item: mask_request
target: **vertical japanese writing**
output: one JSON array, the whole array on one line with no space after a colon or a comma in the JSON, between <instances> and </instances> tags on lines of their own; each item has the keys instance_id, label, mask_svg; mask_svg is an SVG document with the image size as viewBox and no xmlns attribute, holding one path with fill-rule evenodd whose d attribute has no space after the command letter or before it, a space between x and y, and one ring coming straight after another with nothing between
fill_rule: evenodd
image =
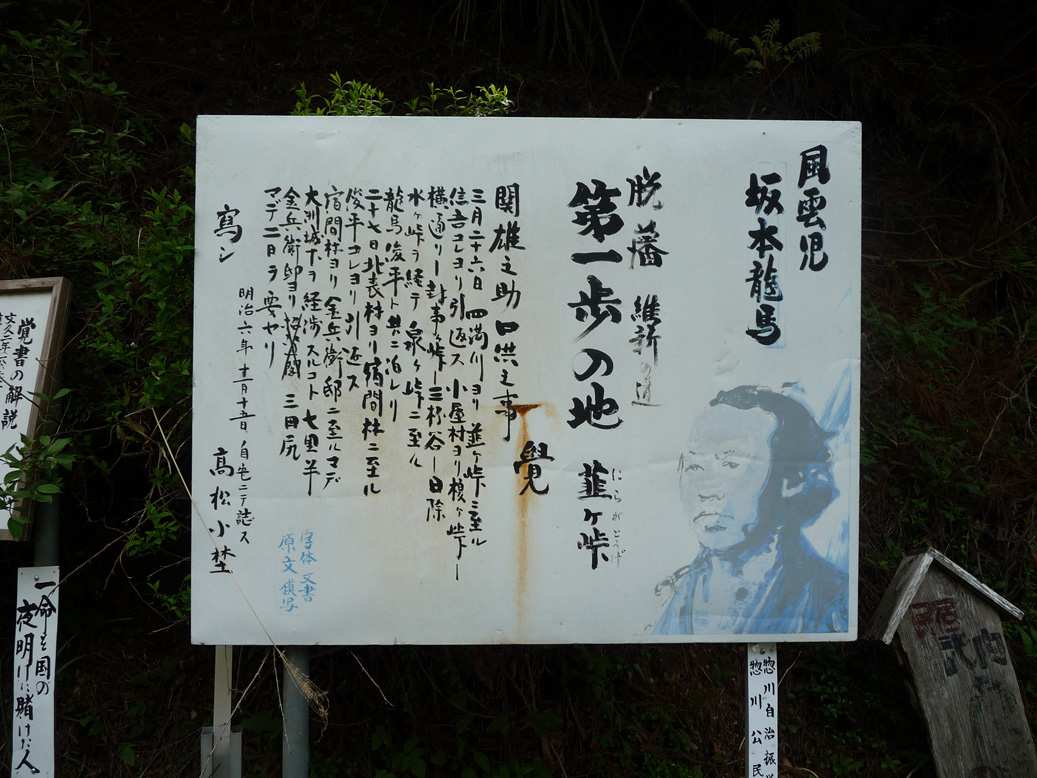
<instances>
[{"instance_id":1,"label":"vertical japanese writing","mask_svg":"<svg viewBox=\"0 0 1037 778\"><path fill-rule=\"evenodd\" d=\"M567 424L575 430L582 426L611 431L623 424L620 402L605 385L617 367L614 356L603 348L610 341L609 330L623 322L622 301L614 292L611 284L619 284L623 256L614 246L626 242L630 271L661 266L669 252L660 246L657 219L640 217L640 208L661 211L661 174L643 166L641 172L627 178L628 192L626 208L634 213L629 240L621 238L627 224L616 202L622 191L594 177L589 184L578 180L568 207L574 209L572 223L581 228L577 233L598 243L593 250L574 252L569 259L578 266L595 265L595 274L586 274L586 288L578 290L578 300L567 303L582 331L575 335L576 342L591 341L575 354L572 375L584 391L572 397ZM634 297L629 318L635 324L629 341L639 366L632 405L651 405L651 369L657 365L662 318L658 294L650 288ZM598 523L604 512L585 508L577 549L588 551L592 570L612 554L617 565L622 552L619 546L620 529L616 525L611 534ZM597 460L584 464L580 499L620 499L605 491L601 473L610 473L619 481L618 469L610 471ZM618 525L623 513L612 510L612 520Z\"/></svg>"},{"instance_id":2,"label":"vertical japanese writing","mask_svg":"<svg viewBox=\"0 0 1037 778\"><path fill-rule=\"evenodd\" d=\"M778 775L777 762L777 654L775 644L752 644L747 647L747 774L753 778L774 778Z\"/></svg>"},{"instance_id":3,"label":"vertical japanese writing","mask_svg":"<svg viewBox=\"0 0 1037 778\"><path fill-rule=\"evenodd\" d=\"M217 226L212 233L219 238L218 253L218 261L222 263L228 260L235 254L234 247L241 239L243 235L243 227L236 221L240 215L239 210L224 203L222 208L217 210L216 214L217 220Z\"/></svg>"},{"instance_id":4,"label":"vertical japanese writing","mask_svg":"<svg viewBox=\"0 0 1037 778\"><path fill-rule=\"evenodd\" d=\"M38 362L41 356L41 345L37 342L44 339L35 332L37 328L36 316L28 313L24 305L18 305L18 297L10 298L11 308L0 311L0 452L22 444L21 435L33 436L34 430L30 429L32 408L29 394L35 391L38 372ZM0 506L0 512L9 517L14 507L13 500L8 500Z\"/></svg>"},{"instance_id":5,"label":"vertical japanese writing","mask_svg":"<svg viewBox=\"0 0 1037 778\"><path fill-rule=\"evenodd\" d=\"M599 245L592 250L572 253L570 261L582 266L594 264L596 273L586 275L586 289L577 290L578 300L568 303L576 321L585 326L575 339L582 342L600 327L622 323L622 302L611 287L622 280L618 268L624 259L615 247L605 247L606 239L619 245L626 223L615 201L623 193L599 179L592 178L590 184L578 181L568 207L575 209L572 223L580 227L579 236L589 236ZM657 214L664 206L658 195L662 188L661 175L643 166L642 171L626 179L628 187L627 209L634 209L634 223L626 250L630 256L630 269L662 267L664 258L670 253L659 245L659 235L656 218L641 218L639 209L652 208ZM592 360L585 370L574 369L574 375L579 383L590 381L588 393L573 397L568 424L574 429L584 424L601 429L614 429L622 423L619 403L595 377L604 378L613 372L613 357L600 349L587 348L581 351ZM644 294L635 294L629 318L635 324L629 341L640 360L639 378L635 383L633 404L651 405L651 373L658 360L658 346L661 335L661 308L658 294L649 288ZM608 338L599 332L595 337L600 343Z\"/></svg>"},{"instance_id":6,"label":"vertical japanese writing","mask_svg":"<svg viewBox=\"0 0 1037 778\"><path fill-rule=\"evenodd\" d=\"M748 231L751 242L748 249L757 252L745 283L749 284L749 296L756 305L755 324L746 330L746 334L764 346L771 346L777 343L781 336L777 305L783 298L778 279L778 269L783 244L780 238L778 222L785 209L781 202L781 190L775 186L782 181L781 175L774 171L761 175L750 173L749 187L745 190L745 205L753 209L757 227ZM775 253L779 253L779 261L775 263Z\"/></svg>"},{"instance_id":7,"label":"vertical japanese writing","mask_svg":"<svg viewBox=\"0 0 1037 778\"><path fill-rule=\"evenodd\" d=\"M314 533L308 529L297 533L286 533L279 539L278 548L281 563L280 578L281 610L290 613L314 601L318 585L316 578L318 560L315 554Z\"/></svg>"},{"instance_id":8,"label":"vertical japanese writing","mask_svg":"<svg viewBox=\"0 0 1037 778\"><path fill-rule=\"evenodd\" d=\"M455 575L466 549L485 544L480 499L485 479L482 458L486 432L475 416L489 394L505 440L510 442L521 396L514 376L524 357L518 340L522 258L521 186L516 182L471 189L437 183L418 188L389 182L374 187L273 186L265 189L267 222L264 232L269 277L262 308L269 316L262 330L265 367L283 387L280 455L295 471L309 497L336 494L352 465L362 476L362 493L369 498L382 493L382 467L390 431L404 430L408 462L424 493L426 522L440 524L456 551ZM346 411L359 411L356 429L343 428Z\"/></svg>"},{"instance_id":9,"label":"vertical japanese writing","mask_svg":"<svg viewBox=\"0 0 1037 778\"><path fill-rule=\"evenodd\" d=\"M211 466L208 470L210 479L205 491L212 509L208 529L213 542L208 570L209 574L230 574L240 546L249 544L249 529L254 519L249 500L250 470L249 422L256 417L250 409L250 387L254 381L251 355L254 350L254 318L257 312L254 286L238 287L235 332L228 333L234 346L234 371L225 395L231 402L226 419L237 426L237 434L226 438L209 453ZM212 232L219 240L219 262L223 263L236 253L232 249L242 238L244 231L239 221L241 211L226 204L215 213L217 225Z\"/></svg>"},{"instance_id":10,"label":"vertical japanese writing","mask_svg":"<svg viewBox=\"0 0 1037 778\"><path fill-rule=\"evenodd\" d=\"M658 294L651 293L635 297L631 319L635 323L633 336L629 341L633 346L633 352L641 358L639 364L639 374L635 384L635 394L634 405L647 406L658 405L652 402L652 371L658 364L658 358L661 323L661 307Z\"/></svg>"},{"instance_id":11,"label":"vertical japanese writing","mask_svg":"<svg viewBox=\"0 0 1037 778\"><path fill-rule=\"evenodd\" d=\"M0 373L7 377L7 369L10 358L15 326L15 314L11 312L0 313L0 322L2 322L2 328L0 328ZM11 425L6 424L5 428Z\"/></svg>"},{"instance_id":12,"label":"vertical japanese writing","mask_svg":"<svg viewBox=\"0 0 1037 778\"><path fill-rule=\"evenodd\" d=\"M253 286L238 288L239 305L237 329L239 334L237 371L233 378L230 396L234 398L238 410L229 420L238 424L240 442L237 453L238 462L235 469L224 463L223 469L211 473L220 472L231 478L237 491L234 509L235 530L240 533L236 541L241 544L249 544L249 528L254 520L249 493L252 477L249 466L250 460L250 446L249 423L256 415L249 410L250 400L250 389L254 382L250 355L254 349L255 290Z\"/></svg>"},{"instance_id":13,"label":"vertical japanese writing","mask_svg":"<svg viewBox=\"0 0 1037 778\"><path fill-rule=\"evenodd\" d=\"M54 775L54 689L59 571L57 567L19 569L15 630L12 747L12 778L27 776L45 778Z\"/></svg>"},{"instance_id":14,"label":"vertical japanese writing","mask_svg":"<svg viewBox=\"0 0 1037 778\"><path fill-rule=\"evenodd\" d=\"M248 438L249 420L256 416L249 411L249 388L252 380L248 357L253 348L250 342L252 306L251 301L252 287L238 290L240 300L238 329L239 335L237 352L239 362L229 394L238 410L227 419L238 424L241 441L233 452L221 444L210 454L212 465L208 470L212 490L208 495L215 526L208 527L215 544L210 556L211 562L209 573L232 573L230 562L237 554L234 549L240 544L250 544L248 533L254 519L249 503L248 494L251 477L248 462L250 456Z\"/></svg>"},{"instance_id":15,"label":"vertical japanese writing","mask_svg":"<svg viewBox=\"0 0 1037 778\"><path fill-rule=\"evenodd\" d=\"M33 332L36 328L35 318L31 316L18 319L14 313L0 314L3 323L0 332L0 376L3 380L3 407L0 416L0 429L18 430L19 403L25 395L26 363L29 358L34 341ZM32 392L35 388L30 384L27 391ZM12 369L8 373L8 361Z\"/></svg>"},{"instance_id":16,"label":"vertical japanese writing","mask_svg":"<svg viewBox=\"0 0 1037 778\"><path fill-rule=\"evenodd\" d=\"M829 260L828 254L824 251L824 232L827 226L820 213L827 207L827 199L822 193L822 187L830 181L831 175L827 160L827 148L823 145L818 145L800 152L801 162L797 186L801 191L801 198L798 203L797 222L802 226L804 233L800 240L800 250L802 254L800 270L822 271L827 265ZM816 185L804 188L807 183L815 180Z\"/></svg>"},{"instance_id":17,"label":"vertical japanese writing","mask_svg":"<svg viewBox=\"0 0 1037 778\"><path fill-rule=\"evenodd\" d=\"M577 543L577 549L588 552L591 570L597 569L600 562L609 562L610 558L617 566L624 551L620 546L620 524L623 512L617 509L622 500L618 487L622 478L619 469L607 467L597 460L584 462L579 474L580 484L578 500L589 501L583 509L583 530ZM604 521L601 517L611 513L612 528L610 532Z\"/></svg>"},{"instance_id":18,"label":"vertical japanese writing","mask_svg":"<svg viewBox=\"0 0 1037 778\"><path fill-rule=\"evenodd\" d=\"M652 382L653 370L658 366L659 342L661 337L662 311L657 288L648 287L634 297L633 308L630 318L634 325L632 336L629 340L633 348L633 353L639 357L638 374L635 383L633 404L644 406L656 405L652 401ZM658 248L657 241L659 237L654 217L644 225L638 223L634 239L629 248L631 255L631 267L637 267L662 267L663 257L670 252ZM640 208L651 207L658 215L664 205L658 197L662 187L660 172L649 172L648 167L643 167L642 173L627 179L630 194L628 204Z\"/></svg>"}]
</instances>

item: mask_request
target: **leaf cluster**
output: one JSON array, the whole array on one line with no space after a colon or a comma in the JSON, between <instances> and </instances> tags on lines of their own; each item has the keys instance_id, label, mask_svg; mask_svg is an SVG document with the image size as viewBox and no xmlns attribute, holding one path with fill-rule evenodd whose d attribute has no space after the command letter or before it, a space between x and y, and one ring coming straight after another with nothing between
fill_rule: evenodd
<instances>
[{"instance_id":1,"label":"leaf cluster","mask_svg":"<svg viewBox=\"0 0 1037 778\"><path fill-rule=\"evenodd\" d=\"M309 94L303 83L295 91L297 99L291 115L342 116L378 116L392 114L394 103L380 90L370 84L354 80L343 80L337 72L329 77L333 88L330 97ZM513 102L509 99L507 86L477 86L473 92L466 93L453 87L440 87L429 81L427 94L403 102L404 115L427 116L487 116L502 115L513 109Z\"/></svg>"},{"instance_id":2,"label":"leaf cluster","mask_svg":"<svg viewBox=\"0 0 1037 778\"><path fill-rule=\"evenodd\" d=\"M44 434L35 439L22 434L20 444L11 447L0 456L7 471L0 486L0 512L8 513L7 527L14 540L21 540L31 522L32 507L37 503L50 503L62 489L63 481L60 470L71 470L77 458L66 449L72 441L66 437L54 437ZM61 390L54 395L56 399L68 390Z\"/></svg>"},{"instance_id":3,"label":"leaf cluster","mask_svg":"<svg viewBox=\"0 0 1037 778\"><path fill-rule=\"evenodd\" d=\"M781 27L781 21L776 18L769 21L759 33L750 35L749 45L743 46L737 38L716 28L710 28L706 34L706 40L727 50L736 57L744 61L746 71L757 73L763 72L770 66L777 64L787 65L819 53L821 49L821 34L817 32L806 33L793 38L786 43L780 42L777 37Z\"/></svg>"}]
</instances>

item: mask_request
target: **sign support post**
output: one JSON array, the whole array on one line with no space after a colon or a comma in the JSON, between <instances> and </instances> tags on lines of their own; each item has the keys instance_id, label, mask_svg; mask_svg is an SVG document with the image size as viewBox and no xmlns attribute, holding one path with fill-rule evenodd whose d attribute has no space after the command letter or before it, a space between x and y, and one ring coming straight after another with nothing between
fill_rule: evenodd
<instances>
[{"instance_id":1,"label":"sign support post","mask_svg":"<svg viewBox=\"0 0 1037 778\"><path fill-rule=\"evenodd\" d=\"M305 646L290 646L285 649L284 658L283 681L284 694L283 707L284 714L283 723L284 734L282 763L283 767L282 778L306 778L308 774L309 734L309 704L302 687L309 675L309 648Z\"/></svg>"},{"instance_id":2,"label":"sign support post","mask_svg":"<svg viewBox=\"0 0 1037 778\"><path fill-rule=\"evenodd\" d=\"M215 649L213 727L203 727L201 741L201 775L205 778L241 778L241 746L240 731L236 731L232 724L233 704L232 706L233 646L217 645Z\"/></svg>"},{"instance_id":3,"label":"sign support post","mask_svg":"<svg viewBox=\"0 0 1037 778\"><path fill-rule=\"evenodd\" d=\"M42 503L36 509L34 548L34 564L38 567L58 566L59 562L60 516L60 493L55 493L51 503Z\"/></svg>"},{"instance_id":4,"label":"sign support post","mask_svg":"<svg viewBox=\"0 0 1037 778\"><path fill-rule=\"evenodd\" d=\"M213 746L214 778L223 778L230 775L229 767L231 746L230 735L232 704L231 691L233 668L233 646L217 646L215 656L214 681Z\"/></svg>"},{"instance_id":5,"label":"sign support post","mask_svg":"<svg viewBox=\"0 0 1037 778\"><path fill-rule=\"evenodd\" d=\"M55 686L60 573L57 566L19 568L17 582L17 601L22 603L16 610L13 674L11 749L11 778L53 778L55 774L55 748L54 733L55 711Z\"/></svg>"},{"instance_id":6,"label":"sign support post","mask_svg":"<svg viewBox=\"0 0 1037 778\"><path fill-rule=\"evenodd\" d=\"M778 774L777 761L778 738L777 733L777 648L775 643L749 644L747 648L747 675L746 692L747 696L746 737L746 778L776 778Z\"/></svg>"},{"instance_id":7,"label":"sign support post","mask_svg":"<svg viewBox=\"0 0 1037 778\"><path fill-rule=\"evenodd\" d=\"M36 567L59 566L61 491L52 495L51 502L37 504L35 508L34 563ZM50 402L47 409L49 417L46 427L49 434L56 434L63 414L65 399L60 397Z\"/></svg>"}]
</instances>

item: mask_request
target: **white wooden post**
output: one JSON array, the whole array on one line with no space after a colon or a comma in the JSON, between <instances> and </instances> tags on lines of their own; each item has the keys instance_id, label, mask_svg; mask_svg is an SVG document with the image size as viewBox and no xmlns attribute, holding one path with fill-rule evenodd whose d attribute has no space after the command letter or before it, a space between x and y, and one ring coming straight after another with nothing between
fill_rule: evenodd
<instances>
[{"instance_id":1,"label":"white wooden post","mask_svg":"<svg viewBox=\"0 0 1037 778\"><path fill-rule=\"evenodd\" d=\"M747 649L747 681L746 685L747 703L746 730L746 778L778 778L777 759L778 736L777 731L777 688L778 684L776 643L762 644L748 644Z\"/></svg>"},{"instance_id":2,"label":"white wooden post","mask_svg":"<svg viewBox=\"0 0 1037 778\"><path fill-rule=\"evenodd\" d=\"M232 725L232 668L233 646L215 646L213 725L211 729L203 728L201 742L201 778L241 778L241 746L240 733L234 731Z\"/></svg>"},{"instance_id":3,"label":"white wooden post","mask_svg":"<svg viewBox=\"0 0 1037 778\"><path fill-rule=\"evenodd\" d=\"M13 709L11 747L11 778L53 778L55 771L54 747L56 646L58 618L58 586L60 572L57 566L18 569L14 657Z\"/></svg>"}]
</instances>

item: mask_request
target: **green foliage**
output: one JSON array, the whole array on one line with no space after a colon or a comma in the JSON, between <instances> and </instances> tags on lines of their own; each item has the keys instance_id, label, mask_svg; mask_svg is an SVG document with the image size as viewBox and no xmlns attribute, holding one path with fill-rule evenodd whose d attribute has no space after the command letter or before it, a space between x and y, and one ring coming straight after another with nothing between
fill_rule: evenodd
<instances>
[{"instance_id":1,"label":"green foliage","mask_svg":"<svg viewBox=\"0 0 1037 778\"><path fill-rule=\"evenodd\" d=\"M659 758L647 752L642 758L642 762L636 774L645 778L703 778L704 772L687 764L670 762Z\"/></svg>"},{"instance_id":2,"label":"green foliage","mask_svg":"<svg viewBox=\"0 0 1037 778\"><path fill-rule=\"evenodd\" d=\"M654 681L649 666L654 650L569 646L549 648L476 648L418 649L401 647L390 656L376 651L363 660L366 670L380 682L376 700L391 700L365 729L363 745L352 752L360 755L341 765L339 775L411 778L417 774L495 778L521 776L541 778L554 774L617 774L658 778L701 778L709 761L693 738L698 734L684 717L684 708L648 702L644 693ZM336 753L314 755L324 771ZM693 710L711 718L717 713L695 704ZM739 759L733 747L727 761Z\"/></svg>"},{"instance_id":3,"label":"green foliage","mask_svg":"<svg viewBox=\"0 0 1037 778\"><path fill-rule=\"evenodd\" d=\"M634 24L641 13L634 14L621 5L603 12L600 2L573 2L569 0L538 0L534 13L527 17L536 21L536 40L528 42L542 59L562 61L588 74L593 70L604 70L617 80L621 74L622 59L630 45ZM455 24L455 33L463 41L469 38L495 37L500 46L513 28L521 25L524 14L522 6L513 6L501 0L454 0L451 19ZM626 47L616 54L609 26L622 30L622 38L626 38ZM486 22L485 26L479 24L479 16Z\"/></svg>"},{"instance_id":4,"label":"green foliage","mask_svg":"<svg viewBox=\"0 0 1037 778\"><path fill-rule=\"evenodd\" d=\"M804 749L803 764L820 775L843 776L870 776L896 770L905 760L915 766L926 761L925 754L912 751L895 754L889 742L889 737L911 727L902 718L902 712L890 707L890 699L900 695L900 690L891 684L888 671L873 661L855 661L836 645L816 647L816 654L808 660L807 665L787 686L787 703L780 708L779 726L786 744L795 741L797 749ZM818 720L826 722L822 731L811 723Z\"/></svg>"},{"instance_id":5,"label":"green foliage","mask_svg":"<svg viewBox=\"0 0 1037 778\"><path fill-rule=\"evenodd\" d=\"M177 619L182 620L188 618L190 605L190 574L183 577L177 584L179 588L170 594L162 590L161 580L148 581L148 586L156 602L162 606L164 610Z\"/></svg>"},{"instance_id":6,"label":"green foliage","mask_svg":"<svg viewBox=\"0 0 1037 778\"><path fill-rule=\"evenodd\" d=\"M369 84L351 80L344 82L337 72L329 76L334 89L330 98L326 98L319 95L308 95L304 83L295 91L298 98L291 115L379 116L387 114L392 106L392 102L385 97L384 93Z\"/></svg>"},{"instance_id":7,"label":"green foliage","mask_svg":"<svg viewBox=\"0 0 1037 778\"><path fill-rule=\"evenodd\" d=\"M47 490L60 488L57 469L81 468L78 479L89 484L122 478L119 465L144 465L146 493L130 487L127 501L141 500L139 512L114 518L121 524L132 520L125 550L131 558L169 549L177 541L189 514L175 505L186 493L176 473L176 454L187 440L190 393L192 245L193 211L178 190L161 188L138 199L136 177L143 166L142 145L151 138L151 125L129 110L123 90L94 68L94 55L104 53L96 44L86 45L88 30L79 22L58 21L46 33L27 35L12 30L0 45L0 121L3 145L0 153L0 234L3 277L65 275L72 282L72 309L68 331L76 347L63 349L64 375L79 389L69 398L63 439L40 438L39 445L8 453L8 461L26 468L31 478L21 487L13 480L6 483L6 498L50 499ZM156 581L149 586L176 617L186 617L187 588L177 584L172 594L159 590ZM19 532L25 518L15 516L11 531Z\"/></svg>"},{"instance_id":8,"label":"green foliage","mask_svg":"<svg viewBox=\"0 0 1037 778\"><path fill-rule=\"evenodd\" d=\"M422 116L451 115L464 116L492 116L505 114L513 107L513 103L508 97L508 90L506 86L498 87L492 84L488 86L478 86L473 93L467 94L451 87L442 88L429 81L428 86L429 94L417 97L404 103L407 114Z\"/></svg>"},{"instance_id":9,"label":"green foliage","mask_svg":"<svg viewBox=\"0 0 1037 778\"><path fill-rule=\"evenodd\" d=\"M80 343L93 354L90 363L99 366L97 380L105 393L93 399L95 408L104 413L104 424L124 443L156 442L150 418L141 418L150 409L166 409L181 403L180 418L186 417L186 403L190 395L191 300L193 247L190 235L193 213L179 192L164 189L146 194L150 208L144 211L136 250L107 261L94 261L95 281L93 288L97 303Z\"/></svg>"},{"instance_id":10,"label":"green foliage","mask_svg":"<svg viewBox=\"0 0 1037 778\"><path fill-rule=\"evenodd\" d=\"M119 749L120 756L126 765L132 767L136 764L136 753L134 744L123 744Z\"/></svg>"},{"instance_id":11,"label":"green foliage","mask_svg":"<svg viewBox=\"0 0 1037 778\"><path fill-rule=\"evenodd\" d=\"M105 202L126 176L139 167L135 149L139 147L134 120L124 119L98 123L98 104L122 105L124 94L111 80L94 72L84 41L87 31L80 22L57 21L49 34L29 36L10 30L11 41L0 45L0 124L6 153L0 154L0 176L5 182L0 201L9 208L4 219L9 247L35 254L44 253L54 239L60 244L93 243L105 226L105 214L118 211L118 204ZM96 199L91 199L87 191L93 186Z\"/></svg>"},{"instance_id":12,"label":"green foliage","mask_svg":"<svg viewBox=\"0 0 1037 778\"><path fill-rule=\"evenodd\" d=\"M8 529L15 540L21 539L31 519L31 508L34 503L50 503L62 489L61 470L71 470L76 461L75 455L65 450L72 442L70 438L42 435L34 440L22 434L20 446L13 446L0 456L8 470L0 487L0 504L5 512L9 510ZM68 391L62 390L55 395L55 400Z\"/></svg>"},{"instance_id":13,"label":"green foliage","mask_svg":"<svg viewBox=\"0 0 1037 778\"><path fill-rule=\"evenodd\" d=\"M947 548L969 535L973 515L996 487L980 463L983 441L977 441L977 422L969 411L933 413L947 400L958 396L960 383L974 367L975 354L1001 349L1006 338L1012 336L998 316L981 320L970 312L967 298L920 283L913 285L910 300L894 315L875 306L865 307L864 320L876 356L887 355L891 362L919 376L918 382L928 405L903 397L894 404L877 404L874 390L865 395L862 458L865 480L886 484L889 496L898 503L903 520L898 533L910 535L911 525L931 537L935 528L940 532L939 548ZM885 538L886 550L899 554L902 545ZM886 559L886 565L896 564L900 558Z\"/></svg>"},{"instance_id":14,"label":"green foliage","mask_svg":"<svg viewBox=\"0 0 1037 778\"><path fill-rule=\"evenodd\" d=\"M144 506L144 519L138 523L137 528L128 536L125 548L128 555L132 557L145 554L156 550L164 544L176 541L179 536L181 526L174 512L168 508L161 508L150 500L146 500Z\"/></svg>"},{"instance_id":15,"label":"green foliage","mask_svg":"<svg viewBox=\"0 0 1037 778\"><path fill-rule=\"evenodd\" d=\"M965 347L981 348L998 335L1001 327L999 320L995 319L982 323L968 313L966 297L948 294L945 290L936 290L927 285L915 284L912 289L915 299L910 317L881 313L874 308L868 310L865 315L874 323L885 329L884 337L890 338L890 344L898 353L910 358L917 358L940 378L946 380L956 380L962 373L957 356Z\"/></svg>"},{"instance_id":16,"label":"green foliage","mask_svg":"<svg viewBox=\"0 0 1037 778\"><path fill-rule=\"evenodd\" d=\"M816 54L821 50L820 42L821 36L819 32L811 32L795 37L787 43L781 43L777 38L781 25L779 19L773 19L766 24L761 32L750 36L750 45L744 46L733 36L716 28L709 29L705 37L708 41L727 50L736 57L744 61L745 70L751 73L762 73L771 66L778 64L786 66Z\"/></svg>"},{"instance_id":17,"label":"green foliage","mask_svg":"<svg viewBox=\"0 0 1037 778\"><path fill-rule=\"evenodd\" d=\"M99 712L95 711L90 711L76 721L85 730L87 735L92 738L101 735L104 730L104 722Z\"/></svg>"},{"instance_id":18,"label":"green foliage","mask_svg":"<svg viewBox=\"0 0 1037 778\"><path fill-rule=\"evenodd\" d=\"M415 778L425 778L427 770L427 764L425 760L426 749L419 746L417 738L412 737L407 739L399 749L393 749L387 732L383 729L377 729L372 740L371 746L373 751L385 750L387 754L387 769L381 769L375 774L377 778L396 778L400 776L411 775Z\"/></svg>"},{"instance_id":19,"label":"green foliage","mask_svg":"<svg viewBox=\"0 0 1037 778\"><path fill-rule=\"evenodd\" d=\"M772 103L766 107L770 116L796 115L795 104L804 84L805 71L793 66L821 52L821 33L811 32L794 37L785 44L777 38L782 25L777 18L765 24L760 32L750 35L748 43L743 45L738 38L717 28L708 29L705 39L727 52L737 61L742 63L742 72L731 80L721 80L716 85L722 95L718 99L729 106L736 100L751 99L746 108L746 117L751 118L766 94Z\"/></svg>"},{"instance_id":20,"label":"green foliage","mask_svg":"<svg viewBox=\"0 0 1037 778\"><path fill-rule=\"evenodd\" d=\"M492 116L506 114L513 106L506 86L478 86L474 92L467 94L452 87L438 87L431 81L428 85L429 93L404 102L405 114L425 116ZM352 80L343 82L338 72L329 76L333 89L330 98L308 94L304 83L296 91L297 101L291 115L378 116L392 113L393 104L382 91L369 84Z\"/></svg>"},{"instance_id":21,"label":"green foliage","mask_svg":"<svg viewBox=\"0 0 1037 778\"><path fill-rule=\"evenodd\" d=\"M644 647L624 653L609 652L582 645L572 647L573 661L567 665L566 672L573 682L573 691L584 687L593 699L601 720L591 738L590 761L601 773L619 767L631 775L658 778L696 778L703 774L694 762L702 762L688 733L687 724L659 705L631 704L630 694L637 698L636 688L648 681L646 669L652 660L652 649ZM714 758L726 762L726 756L714 752Z\"/></svg>"}]
</instances>

